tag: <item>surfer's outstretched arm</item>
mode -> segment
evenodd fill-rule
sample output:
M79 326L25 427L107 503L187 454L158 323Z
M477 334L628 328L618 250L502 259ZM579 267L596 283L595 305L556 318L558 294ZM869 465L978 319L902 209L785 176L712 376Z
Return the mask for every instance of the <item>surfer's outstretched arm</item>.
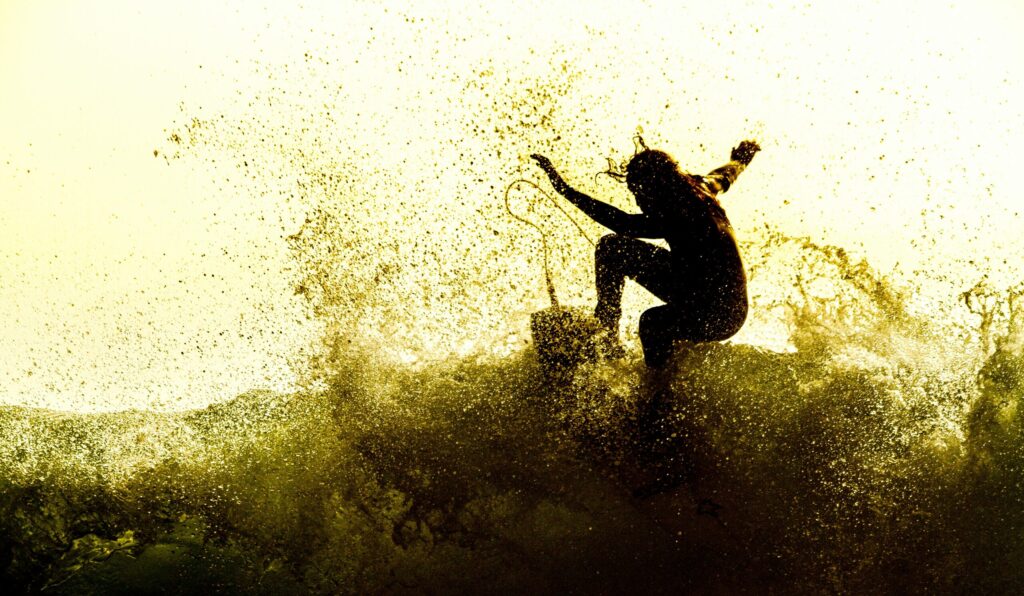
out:
M643 214L629 214L613 206L593 198L570 187L562 178L547 158L541 155L535 154L531 156L547 174L555 190L563 196L596 222L623 236L647 238L659 238L663 236L655 221Z
M755 141L745 140L732 150L731 159L729 163L714 170L702 178L709 190L716 195L729 189L760 149L759 145Z

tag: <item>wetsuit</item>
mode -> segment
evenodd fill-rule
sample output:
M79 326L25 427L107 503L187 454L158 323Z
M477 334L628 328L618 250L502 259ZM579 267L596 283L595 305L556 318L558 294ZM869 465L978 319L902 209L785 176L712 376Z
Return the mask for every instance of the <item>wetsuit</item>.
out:
M728 189L745 167L741 162L733 161L705 176L680 174L682 183L672 186L671 196L656 196L642 214L630 214L578 192L564 184L556 189L594 220L615 232L600 239L595 251L597 302L595 316L613 338L617 338L624 281L628 276L666 303L642 313L639 331L646 361L649 366L661 366L669 358L674 340L702 342L723 340L735 334L746 320L748 307L745 275L738 247L728 218L715 197ZM670 246L668 250L638 238L664 238Z

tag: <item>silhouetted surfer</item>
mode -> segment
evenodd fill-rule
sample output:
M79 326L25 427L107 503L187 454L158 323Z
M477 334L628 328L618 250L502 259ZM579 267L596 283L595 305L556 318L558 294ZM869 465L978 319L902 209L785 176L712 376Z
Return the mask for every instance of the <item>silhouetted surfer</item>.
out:
M639 332L647 365L660 368L670 356L674 340L697 342L719 341L731 337L743 326L748 310L745 273L731 225L716 196L728 189L760 149L756 142L747 140L731 151L731 162L702 177L683 172L667 153L645 148L630 159L624 178L642 213L630 214L569 187L546 157L536 154L531 156L544 169L556 190L595 221L615 232L601 237L595 252L596 283L598 298L595 315L603 329L599 341L605 344L605 352L618 350L618 325L621 314L621 298L625 277L630 277L667 304L646 310L640 318ZM665 238L668 250L638 238Z

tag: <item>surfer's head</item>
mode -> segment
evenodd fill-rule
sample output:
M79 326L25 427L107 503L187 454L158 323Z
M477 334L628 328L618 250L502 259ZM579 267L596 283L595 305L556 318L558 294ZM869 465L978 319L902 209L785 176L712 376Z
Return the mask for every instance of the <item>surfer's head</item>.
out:
M648 211L657 206L659 202L671 195L683 177L676 162L665 152L656 150L644 149L633 156L626 167L626 182L629 189L634 195L641 210Z

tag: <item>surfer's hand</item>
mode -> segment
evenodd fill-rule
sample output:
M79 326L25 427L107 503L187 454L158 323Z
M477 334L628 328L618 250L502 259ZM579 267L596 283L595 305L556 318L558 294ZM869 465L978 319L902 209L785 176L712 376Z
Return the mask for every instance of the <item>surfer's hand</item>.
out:
M542 155L538 154L532 154L531 158L538 163L538 165L548 173L550 173L555 170L550 160L546 157Z
M545 172L548 176L550 181L557 192L564 195L569 188L552 164L550 160L544 156L539 154L532 154L531 156Z
M761 149L757 142L752 140L744 140L736 147L732 149L731 156L732 160L747 165L751 162L755 154Z

